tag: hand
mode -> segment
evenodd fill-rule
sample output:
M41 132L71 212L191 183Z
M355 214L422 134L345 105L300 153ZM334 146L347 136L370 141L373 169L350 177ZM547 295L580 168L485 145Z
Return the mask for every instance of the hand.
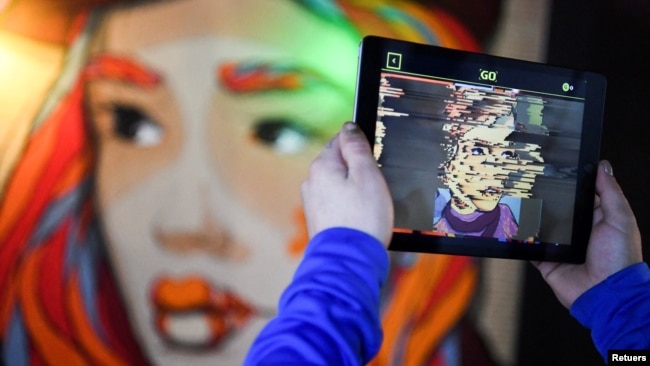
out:
M302 183L301 190L308 231L310 238L326 229L336 227L347 227L362 231L375 237L387 247L392 235L393 221L393 203L385 181L371 152L369 143L356 124L347 121L342 129L328 144L318 157L313 161L308 178Z
M559 300L565 307L570 308L574 301L583 293L609 276L629 266L642 261L641 238L634 215L620 187L613 176L611 165L606 161L600 161L596 181L596 198L594 208L592 230L587 250L586 262L580 265L576 265L545 262L533 262L536 266Z

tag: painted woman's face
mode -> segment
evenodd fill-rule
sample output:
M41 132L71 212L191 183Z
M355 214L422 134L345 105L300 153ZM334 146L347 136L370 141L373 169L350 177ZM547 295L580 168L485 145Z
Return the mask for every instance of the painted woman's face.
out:
M88 85L88 109L98 141L97 194L109 253L132 320L132 325L151 360L158 364L240 363L252 340L275 310L279 295L289 281L302 253L290 244L302 236L299 185L321 146L351 115L357 41L290 1L189 0L156 2L119 10L107 16L97 44L94 61L95 75Z

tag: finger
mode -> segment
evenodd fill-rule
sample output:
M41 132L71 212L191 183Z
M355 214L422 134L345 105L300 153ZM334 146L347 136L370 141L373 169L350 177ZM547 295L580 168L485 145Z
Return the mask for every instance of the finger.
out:
M313 177L325 176L336 177L347 177L347 166L341 153L340 134L338 132L327 144L317 157L313 161L310 168L310 176Z
M600 197L598 193L597 192L594 196L593 211L593 217L592 221L594 226L595 225L602 220L603 216L602 209L601 211L600 205L601 205L600 201Z
M592 221L594 226L595 225L600 222L603 218L604 217L603 212L600 206L600 197L597 195L595 195L594 204L593 217Z
M631 209L623 193L621 188L613 175L613 170L610 163L604 159L599 165L596 181L596 189L599 199L600 207L606 217L614 219L623 216L628 216L632 215Z
M553 272L553 270L557 268L558 263L553 262L535 261L531 261L530 263L538 270L544 279L548 281L548 278L549 274Z
M355 174L371 172L373 173L378 172L377 162L373 156L369 143L366 137L355 123L347 122L343 127L340 134L341 154L348 167L349 173L354 175Z

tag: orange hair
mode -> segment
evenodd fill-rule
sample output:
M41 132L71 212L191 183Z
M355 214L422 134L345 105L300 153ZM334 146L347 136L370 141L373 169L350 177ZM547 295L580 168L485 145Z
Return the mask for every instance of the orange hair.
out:
M83 82L86 78L80 77L69 94L53 113L32 135L10 181L0 206L0 336L11 359L25 359L37 364L48 363L52 360L68 365L102 364L107 365L146 364L146 362L133 337L105 257L94 213L91 186L94 151L88 140L82 104Z

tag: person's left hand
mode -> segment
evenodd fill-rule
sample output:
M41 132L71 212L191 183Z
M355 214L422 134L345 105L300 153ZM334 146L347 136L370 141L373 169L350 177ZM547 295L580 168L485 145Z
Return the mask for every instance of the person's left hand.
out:
M643 258L642 253L641 238L637 223L631 208L613 174L611 164L607 161L600 161L596 183L596 194L593 216L593 224L585 263L579 265L564 263L542 262L533 262L555 294L558 299L565 307L570 308L575 300L589 289L615 273L631 265L642 262Z

